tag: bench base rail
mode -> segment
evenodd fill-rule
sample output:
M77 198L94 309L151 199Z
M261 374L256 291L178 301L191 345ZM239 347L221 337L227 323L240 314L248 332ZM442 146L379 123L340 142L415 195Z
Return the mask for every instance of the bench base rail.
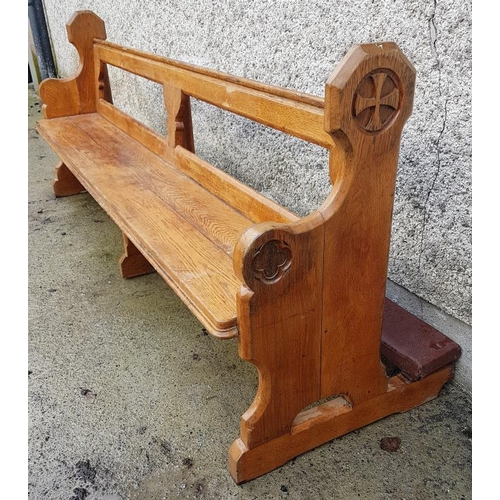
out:
M293 458L332 440L390 415L407 411L437 397L442 387L453 375L453 366L449 365L423 379L416 382L410 382L401 375L394 376L388 380L387 390L385 394L352 406L342 396L300 413L295 420L290 432L249 450L240 437L234 441L229 452L229 470L236 483L240 484L265 474L283 465Z

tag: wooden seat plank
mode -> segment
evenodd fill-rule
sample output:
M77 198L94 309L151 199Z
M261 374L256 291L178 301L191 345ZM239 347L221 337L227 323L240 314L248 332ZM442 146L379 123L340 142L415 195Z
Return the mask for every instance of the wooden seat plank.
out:
M236 334L236 310L235 297L240 284L234 274L231 255L239 235L251 225L251 221L138 143L125 136L121 131L97 114L87 114L39 122L39 131L84 186L164 278L180 294L184 301L213 335L230 338ZM189 241L190 249L185 249Z

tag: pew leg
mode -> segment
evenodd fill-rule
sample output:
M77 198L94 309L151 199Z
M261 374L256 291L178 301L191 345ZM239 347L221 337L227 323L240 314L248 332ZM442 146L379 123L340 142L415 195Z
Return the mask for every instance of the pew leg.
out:
M437 397L442 387L453 375L453 366L449 365L417 382L411 382L400 375L388 379L387 392L352 406L345 398L339 397L299 413L293 422L290 431L255 447L249 447L241 437L234 441L229 452L229 469L236 483L240 484L265 474L283 465L294 457L334 439L392 414L404 412Z
M53 182L53 190L56 197L61 197L74 195L86 191L82 184L78 180L63 162L59 162L55 170L55 178Z
M123 232L124 252L119 261L120 274L124 278L131 278L150 273L155 272L154 268L145 258Z
M229 469L236 483L242 483L272 470L288 461L287 441L292 432L294 420L298 414L321 397L320 390L320 330L318 326L319 308L313 306L317 294L306 290L297 295L297 300L289 302L295 306L287 308L287 278L279 279L269 287L262 286L259 294L242 287L238 297L238 348L240 357L257 367L259 378L258 390L253 402L241 418L239 438L231 446L229 454ZM260 460L260 450L269 450L271 455L267 456ZM262 297L268 298L269 293L275 293L275 300L262 301Z

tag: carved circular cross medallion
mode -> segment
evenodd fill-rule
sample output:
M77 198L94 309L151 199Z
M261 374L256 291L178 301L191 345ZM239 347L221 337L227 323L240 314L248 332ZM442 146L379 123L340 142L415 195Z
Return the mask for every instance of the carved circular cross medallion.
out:
M358 86L355 93L353 103L353 114L356 121L363 130L370 132L379 132L392 121L397 114L400 106L400 91L396 82L396 77L385 71L378 70L365 76Z
M254 278L266 284L271 284L280 280L283 275L287 272L290 267L292 254L289 246L284 241L276 240L271 240L262 245L255 254L252 260L252 270Z

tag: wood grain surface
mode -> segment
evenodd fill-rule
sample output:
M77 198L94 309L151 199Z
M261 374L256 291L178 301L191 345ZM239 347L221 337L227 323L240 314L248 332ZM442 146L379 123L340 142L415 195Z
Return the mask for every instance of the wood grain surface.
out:
M300 453L393 413L405 411L436 396L453 374L453 364L460 356L460 348L432 331L418 321L408 321L385 297L396 176L402 130L412 111L416 71L394 42L354 45L326 82L324 99L217 72L107 42L103 21L90 11L81 11L68 24L68 37L78 50L81 65L75 78L46 80L40 87L45 119L38 123L38 129L60 158L53 190L60 197L87 190L122 230L125 250L119 262L123 278L157 271L212 334L220 338L238 337L239 356L257 367L259 379L256 397L241 419L240 435L230 448L229 469L239 484L272 470ZM322 206L303 219L196 156L190 101L191 96L328 149L332 190ZM167 116L167 136L159 134L113 106L107 71L108 64L161 84ZM380 354L382 340L384 351L404 373L388 379ZM335 399L307 410L321 399ZM384 307L389 311L383 325Z

